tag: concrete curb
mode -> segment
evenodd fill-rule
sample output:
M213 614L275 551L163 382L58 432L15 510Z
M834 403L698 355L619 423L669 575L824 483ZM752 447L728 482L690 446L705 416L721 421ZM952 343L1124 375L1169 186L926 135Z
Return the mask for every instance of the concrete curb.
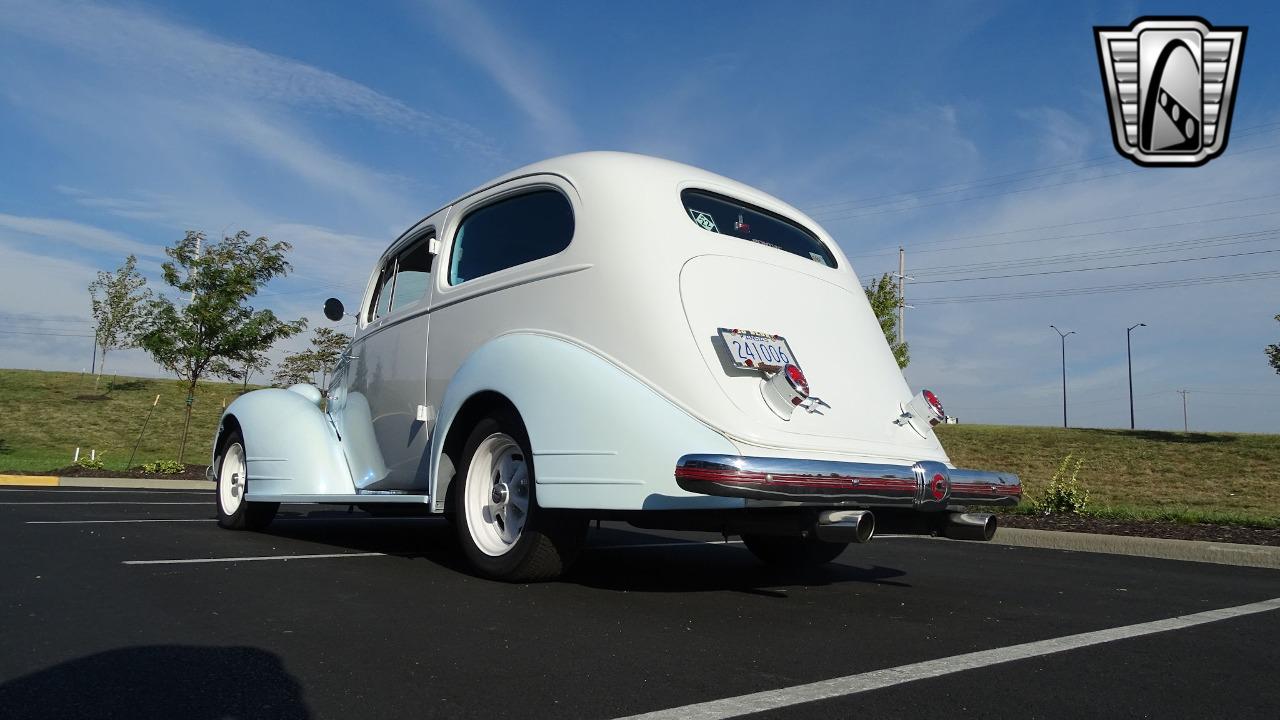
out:
M198 490L215 490L215 482L204 480L130 478L68 477L17 475L8 475L0 474L0 486L57 487L137 489Z
M1280 569L1280 547L1197 541L1011 528L1001 527L990 542L1004 545L1137 556L1145 557L1274 569Z

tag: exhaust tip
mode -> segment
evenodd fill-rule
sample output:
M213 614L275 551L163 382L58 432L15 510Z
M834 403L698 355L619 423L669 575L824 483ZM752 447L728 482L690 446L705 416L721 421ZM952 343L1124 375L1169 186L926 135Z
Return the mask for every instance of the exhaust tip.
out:
M988 541L993 538L998 527L998 520L994 514L982 513L949 513L944 530L946 537L954 539Z
M816 525L816 534L820 540L832 542L843 542L866 543L873 539L876 529L876 521L873 513L865 510L855 510L851 511L826 511L821 514Z

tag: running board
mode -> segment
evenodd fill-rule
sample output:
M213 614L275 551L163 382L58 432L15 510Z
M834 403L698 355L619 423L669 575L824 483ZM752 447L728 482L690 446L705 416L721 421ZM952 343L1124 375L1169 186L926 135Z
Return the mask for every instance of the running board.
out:
M271 502L288 503L361 505L370 504L430 504L430 496L423 494L331 494L309 495L286 495L264 494L248 492L245 496L245 500L251 502Z

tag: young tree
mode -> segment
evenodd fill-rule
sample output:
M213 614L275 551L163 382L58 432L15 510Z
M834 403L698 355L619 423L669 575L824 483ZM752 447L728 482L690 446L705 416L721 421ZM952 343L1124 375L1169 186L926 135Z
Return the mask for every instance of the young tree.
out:
M178 304L164 296L150 302L145 331L139 336L139 343L159 365L176 374L187 385L186 416L179 457L183 461L196 386L201 379L225 364L244 364L281 339L292 336L306 328L306 318L285 322L268 309L256 310L247 303L273 278L285 276L292 269L285 256L292 246L285 242L270 242L265 236L251 240L245 230L216 243L207 243L204 234L189 230L183 240L164 251L172 259L162 265L165 283L181 294Z
M312 350L321 373L321 387L325 387L334 366L343 352L350 344L352 339L350 335L327 327L317 327L311 340Z
M97 368L90 371L99 373L105 367L108 351L136 346L136 338L147 304L151 299L152 293L145 288L146 280L136 269L137 258L133 255L129 255L122 266L113 273L103 271L97 272L97 278L88 287L91 300L92 314L96 323L95 342L101 352L101 360Z
M908 342L897 342L898 324L898 312L901 301L896 285L891 275L887 273L864 288L865 292L891 350L900 368L905 368L910 360Z
M1277 373L1280 373L1280 344L1270 344L1265 349L1265 353L1267 354L1270 364ZM1280 321L1280 314L1275 316L1275 320Z
M273 378L273 384L282 387L288 387L292 385L314 382L315 376L320 367L316 354L310 350L288 354L277 368Z
M242 390L247 390L247 385L251 376L270 367L271 362L264 349L238 364L221 361L215 364L210 370L211 374L233 381L242 380Z

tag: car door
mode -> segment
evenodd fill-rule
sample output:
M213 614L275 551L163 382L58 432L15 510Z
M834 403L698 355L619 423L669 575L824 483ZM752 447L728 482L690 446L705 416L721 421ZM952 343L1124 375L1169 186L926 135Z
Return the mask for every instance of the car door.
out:
M363 327L343 362L332 400L335 418L357 490L418 490L426 487L426 462L430 425L419 419L419 406L426 402L425 371L429 322L428 300L433 252L434 231L418 234L385 259L362 319Z

